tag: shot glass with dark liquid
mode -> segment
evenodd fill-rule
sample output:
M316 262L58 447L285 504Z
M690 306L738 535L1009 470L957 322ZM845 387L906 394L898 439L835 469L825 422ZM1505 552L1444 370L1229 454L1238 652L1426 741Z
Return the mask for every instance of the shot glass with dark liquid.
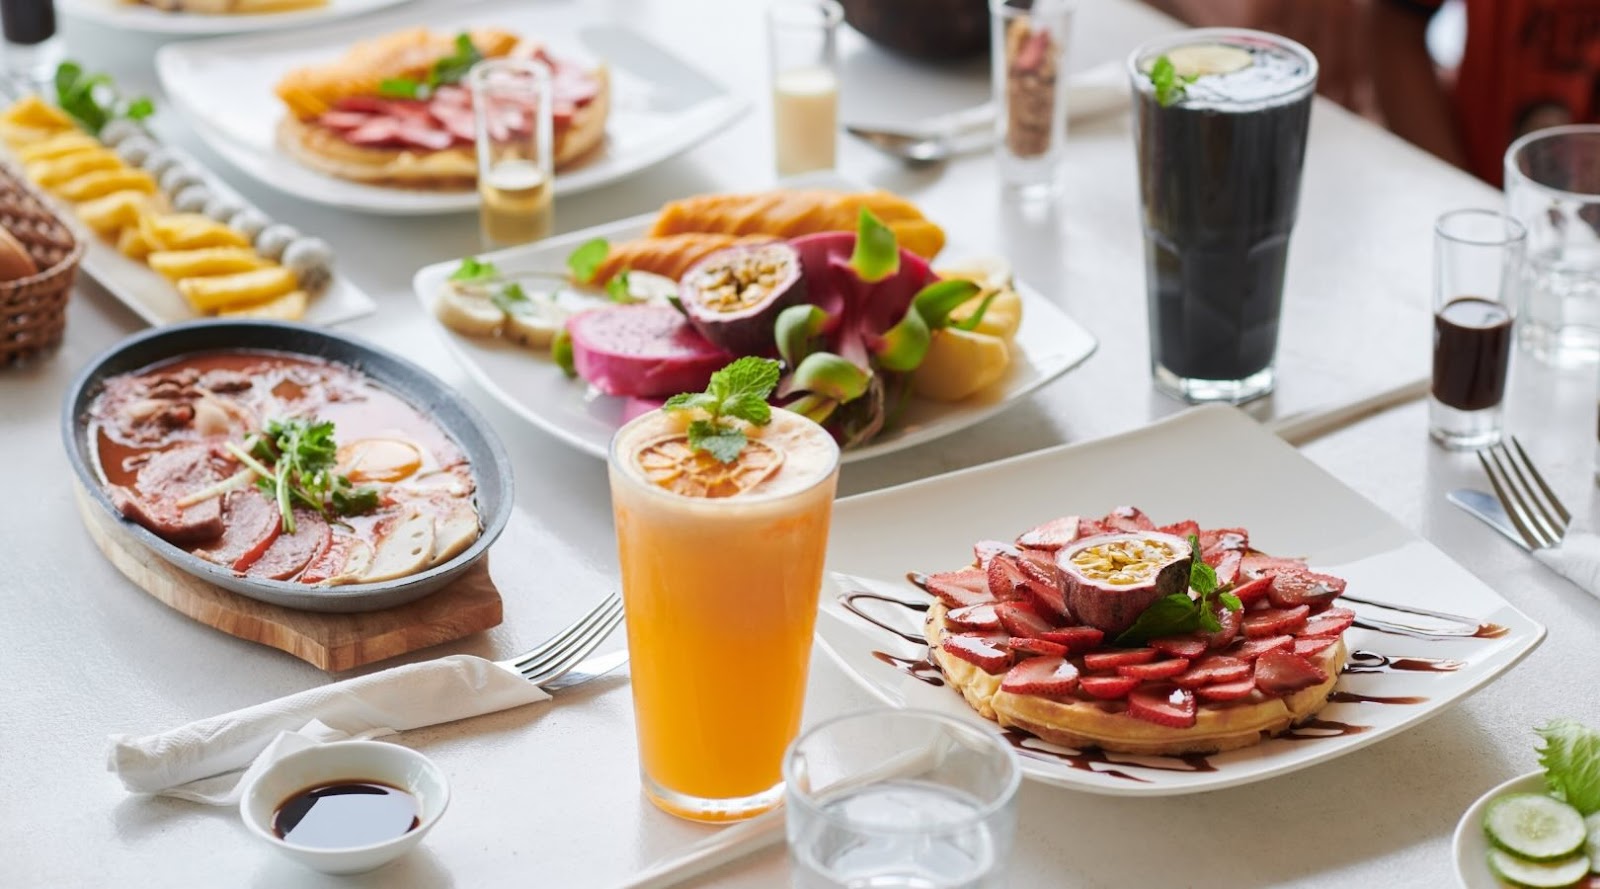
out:
M1493 445L1502 438L1502 411L1527 234L1524 226L1515 219L1493 210L1467 209L1443 214L1435 224L1433 375L1430 403L1430 436L1449 449L1471 449Z

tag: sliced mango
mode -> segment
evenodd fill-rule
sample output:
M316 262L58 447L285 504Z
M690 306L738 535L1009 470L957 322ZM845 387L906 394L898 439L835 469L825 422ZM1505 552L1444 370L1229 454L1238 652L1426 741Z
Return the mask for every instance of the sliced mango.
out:
M172 280L238 273L262 268L271 264L248 247L209 247L189 250L167 250L152 252L146 260L152 269Z
M218 315L222 317L232 317L287 321L299 321L305 316L309 301L308 294L302 290L295 290L260 303L219 311Z
M1010 366L1010 348L1003 338L989 334L945 328L934 332L924 361L912 373L913 390L920 396L940 401L958 401L973 395L1003 378Z
M171 251L190 250L212 247L249 247L249 241L243 234L202 214L194 213L179 213L147 217L140 223L146 237L156 249Z
M180 292L197 311L207 312L238 308L261 303L297 290L298 284L295 274L281 266L274 265L254 270L218 276L186 278L178 281L177 286Z
M127 256L136 260L145 260L154 247L145 236L141 226L131 226L121 230L116 242L117 250Z
M95 138L85 133L75 130L68 132L62 132L44 140L18 149L16 154L19 161L26 164L55 159L85 152L104 150L104 146Z
M124 229L137 228L143 215L148 212L151 195L135 190L124 190L111 193L77 205L76 212L81 221L103 238L116 240Z
M996 292L973 331L997 336L1008 341L1014 338L1021 324L1023 309L1021 297L1014 291L1008 288ZM958 324L967 321L987 296L981 293L950 312L951 324Z
M75 152L67 155L26 164L24 170L26 176L42 187L51 188L89 173L102 170L118 170L127 166L112 150L102 148L97 150Z
M89 172L57 185L53 190L62 197L75 203L87 201L119 191L131 190L154 194L157 189L156 181L145 170L124 167L116 169L103 169Z

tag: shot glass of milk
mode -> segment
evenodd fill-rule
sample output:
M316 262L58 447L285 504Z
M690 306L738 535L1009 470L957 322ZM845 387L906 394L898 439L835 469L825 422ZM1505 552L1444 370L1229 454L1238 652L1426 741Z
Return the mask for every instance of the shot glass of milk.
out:
M844 13L836 0L778 0L767 8L770 75L773 95L774 147L777 174L784 176L835 168L836 159L838 92L839 79L836 31Z

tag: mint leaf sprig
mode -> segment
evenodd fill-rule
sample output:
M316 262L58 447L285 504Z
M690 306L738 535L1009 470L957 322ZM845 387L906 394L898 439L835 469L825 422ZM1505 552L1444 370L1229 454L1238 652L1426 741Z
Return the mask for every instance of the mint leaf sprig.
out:
M485 58L473 43L468 33L462 32L455 38L453 54L434 61L422 82L412 78L386 78L379 82L378 95L389 98L416 99L428 99L439 86L459 83L476 63Z
M1162 55L1154 61L1149 73L1157 102L1164 107L1168 107L1182 99L1186 93L1187 87L1198 79L1197 75L1179 75L1174 65L1168 56Z
M109 122L117 118L141 121L151 116L155 110L153 102L147 97L124 98L119 95L109 74L88 74L81 64L68 60L58 65L53 78L57 105L93 135L98 135Z
M738 359L713 374L705 392L674 395L662 406L665 411L698 411L706 416L692 420L687 431L690 448L709 454L722 463L730 463L737 459L748 441L744 428L731 421L742 421L753 426L765 426L771 422L771 409L767 400L780 380L780 362L770 359L747 356Z
M1217 602L1232 612L1243 608L1242 602L1230 592L1232 586L1220 587L1215 570L1201 558L1201 549L1197 535L1188 535L1192 553L1189 587L1196 595L1192 597L1186 592L1173 594L1157 600L1143 611L1134 624L1116 638L1115 644L1126 647L1136 647L1155 638L1198 631L1215 632L1221 629L1221 624L1215 614Z

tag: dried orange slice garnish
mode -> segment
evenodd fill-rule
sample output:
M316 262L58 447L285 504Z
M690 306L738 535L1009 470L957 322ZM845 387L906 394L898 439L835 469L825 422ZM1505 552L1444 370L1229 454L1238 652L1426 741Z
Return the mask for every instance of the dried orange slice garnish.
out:
M644 444L636 453L636 461L647 480L662 488L687 497L714 498L730 497L752 489L773 475L780 467L784 458L780 450L758 439L749 439L736 460L724 464L709 453L692 449L686 435L672 435Z

